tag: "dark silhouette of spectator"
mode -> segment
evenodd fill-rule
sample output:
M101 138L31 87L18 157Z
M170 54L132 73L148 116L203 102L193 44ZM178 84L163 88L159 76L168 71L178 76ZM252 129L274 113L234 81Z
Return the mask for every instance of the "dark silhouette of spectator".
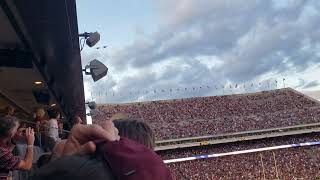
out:
M37 161L37 167L40 168L45 165L49 163L52 156L52 154L51 153L48 153L41 155Z
M13 107L9 106L8 105L5 109L5 117L10 117L14 115L15 109Z

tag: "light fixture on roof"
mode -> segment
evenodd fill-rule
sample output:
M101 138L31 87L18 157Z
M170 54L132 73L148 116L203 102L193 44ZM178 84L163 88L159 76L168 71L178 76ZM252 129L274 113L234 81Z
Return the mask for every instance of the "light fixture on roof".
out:
M98 111L96 109L96 102L94 101L89 101L85 103L89 108L90 109L89 113L86 113L87 116L92 116L98 113Z
M93 32L87 33L89 32L85 32L80 34L79 33L79 37L83 37L80 40L80 50L82 50L84 46L84 42L84 41L83 42L83 43L81 43L83 39L86 43L89 47L93 47L96 43L98 43L100 39L100 34L97 32Z
M89 64L85 66L85 69L83 69L86 75L91 75L93 80L95 82L107 75L108 69L104 64L96 59L93 59Z
M88 106L91 110L96 108L96 102L94 101L89 101L85 103L85 104L89 105Z
M43 84L42 83L42 81L35 81L34 84L39 85Z

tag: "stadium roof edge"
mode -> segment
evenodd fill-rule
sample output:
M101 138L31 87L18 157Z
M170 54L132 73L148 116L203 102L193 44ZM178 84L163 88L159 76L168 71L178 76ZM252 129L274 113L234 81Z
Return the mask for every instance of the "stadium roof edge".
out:
M268 92L278 91L293 90L292 88L279 88L281 89L276 89L265 91L254 92L238 94L219 95L215 96L199 96L187 98L175 99L156 100L152 101L144 101L138 102L140 101L125 103L113 103L97 104L97 106L102 106L115 105L113 106L119 105L123 105L140 104L146 104L156 102L163 102L180 101L187 100L197 98L212 97L216 97L233 96L239 96L252 95L256 95Z

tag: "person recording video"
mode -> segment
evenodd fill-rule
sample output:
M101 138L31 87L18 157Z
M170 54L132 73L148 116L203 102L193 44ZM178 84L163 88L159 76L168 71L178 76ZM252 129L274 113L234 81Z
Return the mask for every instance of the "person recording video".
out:
M12 116L8 117L1 117L0 120L0 179L7 179L9 176L9 172L15 170L29 170L32 168L33 152L33 146L35 138L34 134L34 130L31 128L24 128L18 129L20 124L17 118ZM18 156L14 156L12 152L15 146L12 142L13 137L14 138L18 136L22 136L26 139L27 145L26 153L24 159L22 159Z

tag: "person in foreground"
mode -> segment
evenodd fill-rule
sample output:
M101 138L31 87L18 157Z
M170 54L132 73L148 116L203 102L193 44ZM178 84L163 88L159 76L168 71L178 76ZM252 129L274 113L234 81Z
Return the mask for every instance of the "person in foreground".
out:
M14 146L11 142L11 141L17 134L21 134L20 130L18 130L19 124L18 120L15 117L11 116L10 117L6 117L0 118L0 179L7 179L8 177L9 171L18 170L29 170L32 168L33 152L33 145L35 137L34 136L34 130L30 128L27 128L25 133L25 137L27 141L27 147L26 154L24 159L20 159L20 157L18 156L14 156L12 153Z
M64 144L62 156L56 160L42 167L38 173L30 179L39 180L45 179L45 180L68 179L75 178L79 179L112 180L116 179L127 180L150 180L172 180L171 174L158 155L153 150L126 137L119 137L117 129L112 121L105 121L101 126L97 125L88 126L79 124L72 129L68 139Z
M118 119L113 121L115 125L115 126L118 130L121 137L126 137L139 143L142 144L151 149L154 150L155 144L155 136L152 130L149 125L144 122L138 120L126 118L124 119Z

